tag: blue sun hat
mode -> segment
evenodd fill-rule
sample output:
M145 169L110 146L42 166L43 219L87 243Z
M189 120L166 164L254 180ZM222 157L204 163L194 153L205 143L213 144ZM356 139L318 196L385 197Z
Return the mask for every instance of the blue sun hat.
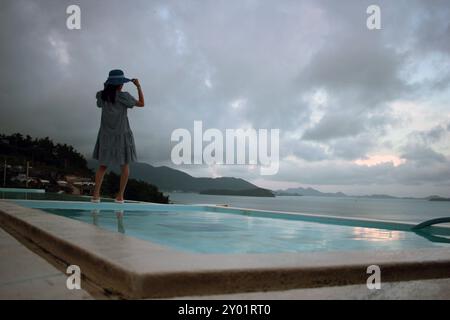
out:
M126 83L131 81L131 79L126 78L123 71L119 69L114 69L116 70L111 70L109 73L108 79L106 80L105 85L118 85Z

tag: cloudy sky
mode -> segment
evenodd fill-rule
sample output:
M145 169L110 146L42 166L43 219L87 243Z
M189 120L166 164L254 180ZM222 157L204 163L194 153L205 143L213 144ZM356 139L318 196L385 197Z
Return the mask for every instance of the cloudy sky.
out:
M89 158L93 149L99 125L100 113L95 104L95 92L100 90L110 69L121 68L130 76L140 78L146 99L146 108L130 110L129 117L137 145L139 160L156 165L168 165L198 176L236 176L273 189L310 185L323 191L341 191L352 194L380 193L420 196L435 194L450 196L450 7L448 0L344 1L259 1L255 0L175 1L77 1L43 0L37 1L7 0L1 2L0 19L1 48L0 53L0 78L1 132L8 133L19 132L37 137L51 136L55 141L72 144ZM260 176L258 168L246 166L175 166L170 160L172 130L179 128L193 130L193 120L202 120L204 128L253 128L280 129L280 171L274 176ZM77 3L81 8L81 30L67 30L66 25L66 7ZM382 30L368 30L366 7L375 3L381 7ZM134 85L128 84L125 89L136 96Z

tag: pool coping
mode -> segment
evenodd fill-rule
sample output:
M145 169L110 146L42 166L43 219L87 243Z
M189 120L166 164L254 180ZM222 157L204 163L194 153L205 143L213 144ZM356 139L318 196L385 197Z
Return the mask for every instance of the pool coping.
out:
M16 192L23 193L37 193L41 194L46 193L46 190L44 189L26 188L10 188L0 187L0 193L18 193Z
M278 290L312 287L344 285L363 283L367 281L367 267L374 264L379 265L382 271L382 281L399 281L450 277L450 250L445 248L396 251L295 253L259 254L199 254L179 251L118 233L98 228L93 225L18 205L11 201L0 200L0 224L6 231L10 230L43 249L68 265L73 264L80 266L83 275L106 290L116 293L125 298L153 298Z

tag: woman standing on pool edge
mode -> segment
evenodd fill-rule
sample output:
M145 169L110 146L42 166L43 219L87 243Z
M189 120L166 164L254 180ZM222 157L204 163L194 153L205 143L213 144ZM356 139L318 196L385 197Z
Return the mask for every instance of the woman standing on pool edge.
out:
M128 108L136 107L144 107L144 96L138 79L129 79L125 77L122 70L113 70L109 72L109 76L104 85L104 90L97 92L96 96L97 100L97 106L102 109L101 119L101 123L96 143L93 154L93 158L99 160L99 167L95 176L95 187L93 196L91 202L100 202L100 191L104 175L108 166L121 165L120 187L115 202L124 203L124 193L128 179L129 173L129 163L137 160L133 134L130 127L127 115ZM132 81L138 90L138 101L129 92L121 92L123 84Z

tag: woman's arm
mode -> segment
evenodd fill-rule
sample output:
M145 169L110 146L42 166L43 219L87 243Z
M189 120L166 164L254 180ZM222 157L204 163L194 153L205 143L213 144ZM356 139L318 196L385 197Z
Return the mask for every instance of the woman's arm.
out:
M103 91L99 91L96 93L97 107L102 108L103 106L103 102L101 98L102 92Z
M144 107L145 103L144 100L144 96L142 91L141 86L138 79L132 79L132 82L135 84L138 91L138 102L136 104L137 107Z

